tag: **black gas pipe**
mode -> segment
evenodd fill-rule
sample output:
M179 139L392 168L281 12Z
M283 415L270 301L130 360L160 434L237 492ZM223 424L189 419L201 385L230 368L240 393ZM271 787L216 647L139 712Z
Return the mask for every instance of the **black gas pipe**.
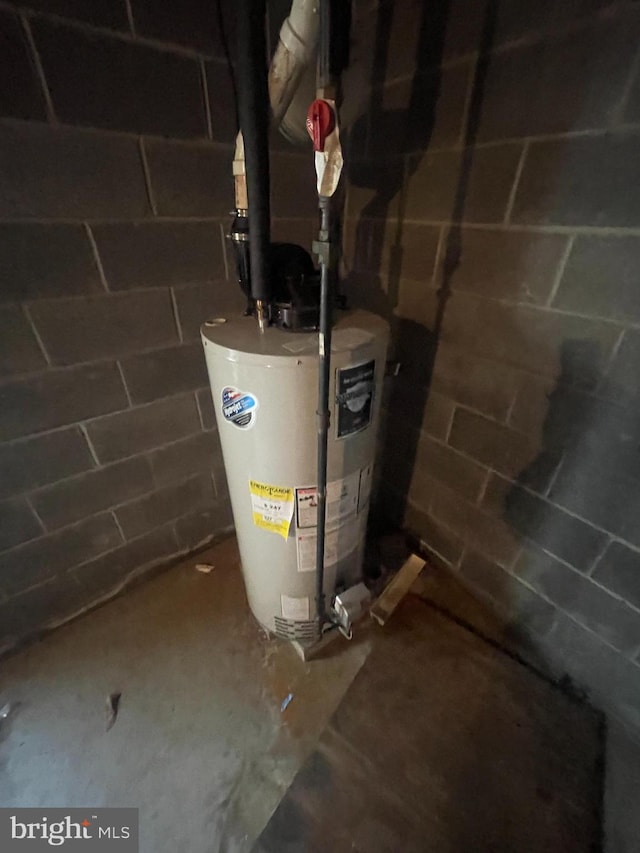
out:
M324 588L324 569L326 518L328 436L330 420L330 404L329 395L330 383L333 294L330 246L331 197L319 195L320 226L319 237L316 247L320 264L321 276L319 337L319 367L317 417L317 517L316 574L316 603L319 634L327 620ZM319 15L320 28L317 79L317 98L325 97L331 82L330 59L330 0L320 0Z
M251 275L251 296L255 300L257 317L261 330L265 328L271 295L269 268L270 226L270 187L268 131L269 127L269 100L267 76L267 59L265 30L266 0L237 0L237 40L238 48L237 71L238 116L244 144L247 190L250 216L249 235Z

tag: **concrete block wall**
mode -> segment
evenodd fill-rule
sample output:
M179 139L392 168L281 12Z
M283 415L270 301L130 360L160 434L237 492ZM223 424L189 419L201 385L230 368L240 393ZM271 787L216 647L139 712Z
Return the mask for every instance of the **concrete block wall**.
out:
M231 164L236 125L234 99L215 2L170 3L165 0L30 0L0 7L0 650L81 610L118 589L131 576L199 545L233 525L198 329L205 317L243 309L223 237L233 199ZM279 145L272 163L276 235L310 241L316 213L312 161ZM221 13L233 49L233 4L223 3Z
M378 508L420 536L435 561L447 566L503 616L510 631L528 637L556 676L568 675L598 703L629 722L640 725L640 327L640 5L599 0L556 3L533 0L400 0L394 3L357 3L353 67L347 76L348 186L344 263L351 299L389 317L403 371L385 397L386 429L379 468Z

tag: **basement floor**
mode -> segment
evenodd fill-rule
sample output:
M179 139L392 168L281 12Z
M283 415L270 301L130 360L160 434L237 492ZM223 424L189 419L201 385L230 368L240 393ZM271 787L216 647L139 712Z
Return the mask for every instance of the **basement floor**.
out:
M0 806L133 806L139 808L141 853L268 851L275 853L439 851L589 851L602 849L602 732L599 716L446 615L430 602L410 595L383 632L368 625L351 644L339 638L322 659L304 664L289 645L267 637L253 620L245 600L235 540L229 538L8 658L0 666L0 707L10 701L11 713L0 724ZM637 822L628 817L636 801L628 785L640 779L622 758L630 742L620 741L612 768L610 806L616 822L610 853L631 853ZM116 722L107 730L106 697L122 693ZM196 561L215 565L210 575L196 571ZM291 693L294 697L283 711L282 702Z
M249 850L364 661L369 648L367 642L339 644L339 652L325 660L304 664L290 645L266 637L253 618L246 603L235 539L227 539L51 634L0 663L0 707L11 701L14 710L0 726L0 806L126 806L139 808L141 853L232 853ZM115 725L107 732L106 699L111 693L122 693ZM216 566L210 574L197 572L194 565L207 562ZM280 706L290 692L294 697L283 713Z

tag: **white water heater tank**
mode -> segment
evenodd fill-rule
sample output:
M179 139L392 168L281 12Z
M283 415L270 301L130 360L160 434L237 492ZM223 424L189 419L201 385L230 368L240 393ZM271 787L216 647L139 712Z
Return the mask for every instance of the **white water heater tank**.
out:
M253 317L208 320L201 331L224 460L248 601L255 618L268 630L288 639L313 639L317 633L315 596L316 525L318 334L290 333L270 326L261 334ZM328 605L338 585L348 586L360 580L389 331L386 321L363 310L341 312L334 328L332 344L328 454L324 589Z

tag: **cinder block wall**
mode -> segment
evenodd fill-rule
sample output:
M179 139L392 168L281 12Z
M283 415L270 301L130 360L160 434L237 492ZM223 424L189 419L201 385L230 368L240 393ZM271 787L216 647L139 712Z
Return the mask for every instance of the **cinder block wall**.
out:
M22 4L2 3L0 22L0 650L110 594L134 574L203 543L232 524L198 328L204 318L243 309L222 237L233 201L231 163L236 124L233 93L213 0L31 0ZM273 157L275 233L309 241L315 208L312 161L280 147ZM233 3L224 5L229 39L233 43Z
M529 636L556 674L567 673L598 702L634 723L640 723L640 193L640 4L594 0L557 3L537 0L400 0L394 3L357 3L354 64L348 76L349 174L345 264L352 300L381 312L392 321L397 355L404 369L386 398L386 437L381 456L378 506L421 537L435 560L452 568L466 584L503 614L509 628Z

